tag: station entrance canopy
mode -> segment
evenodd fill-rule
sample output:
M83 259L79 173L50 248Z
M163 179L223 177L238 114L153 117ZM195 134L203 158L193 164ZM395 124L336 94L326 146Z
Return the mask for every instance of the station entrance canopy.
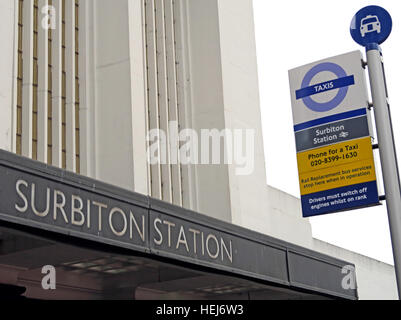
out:
M9 291L23 293L26 297L40 299L187 299L339 299L357 299L357 290L347 290L342 287L344 277L343 268L351 264L242 228L138 194L36 162L4 151L0 151L0 285L0 293L11 286L22 289ZM42 267L46 265L54 266L57 273L57 290L47 292L41 288Z

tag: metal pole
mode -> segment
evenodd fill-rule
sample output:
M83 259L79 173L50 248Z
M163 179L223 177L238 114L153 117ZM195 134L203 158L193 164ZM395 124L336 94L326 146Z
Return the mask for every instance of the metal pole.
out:
M395 147L387 90L383 61L381 50L378 45L372 45L367 47L367 57L369 73L374 109L381 162L386 198L386 205L388 213L392 244L397 283L399 299L401 299L401 195L400 180Z

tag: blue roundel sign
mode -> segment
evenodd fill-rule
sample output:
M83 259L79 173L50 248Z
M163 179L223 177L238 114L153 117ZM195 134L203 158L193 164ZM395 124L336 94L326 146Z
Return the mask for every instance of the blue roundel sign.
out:
M359 44L365 47L370 44L380 44L384 42L389 36L392 30L392 19L390 15L386 10L381 7L372 5L365 7L358 11L352 20L350 30L352 38Z
M334 109L342 103L346 97L348 92L348 86L354 84L354 77L348 77L345 70L340 65L329 62L325 62L315 66L307 72L302 82L302 89L296 92L297 99L301 98L306 106L311 110L317 112L327 112ZM336 96L330 100L322 103L314 100L311 95L316 94L316 88L322 92L335 89L339 89L339 90ZM313 78L318 74L322 72L327 72L327 71L332 73L337 76L337 79L327 82L319 84L311 85Z

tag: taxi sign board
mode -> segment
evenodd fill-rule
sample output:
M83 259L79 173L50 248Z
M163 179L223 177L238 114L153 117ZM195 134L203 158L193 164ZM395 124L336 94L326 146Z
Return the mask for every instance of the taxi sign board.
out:
M351 35L355 42L367 48L370 44L382 44L388 38L391 33L393 24L391 16L384 8L374 5L370 5L372 6L367 6L359 10L353 18L351 24L350 29Z
M367 110L368 102L367 88L364 70L362 66L362 55L360 51L355 51L350 53L324 60L294 69L289 71L293 115L303 215L307 217L352 209L379 204L379 199L376 178L371 136L372 130L369 111Z

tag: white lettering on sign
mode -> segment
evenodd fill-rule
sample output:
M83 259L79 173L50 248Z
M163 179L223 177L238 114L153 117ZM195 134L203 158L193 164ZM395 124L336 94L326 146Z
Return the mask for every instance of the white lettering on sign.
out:
M324 91L329 90L334 88L334 83L332 82L328 82L330 83L327 83L315 86L314 88L316 93L318 93Z
M198 255L206 256L214 260L221 259L223 262L227 260L231 263L233 263L233 254L232 241L229 241L212 233L206 234L200 230L192 228L186 228L183 226L178 226L173 222L156 218L153 223L153 227L156 234L153 241L156 246L161 246L167 244L168 247L172 249L178 250L182 247L189 253L200 254ZM178 235L175 235L175 230L179 230Z
M98 219L98 223L95 227L97 232L101 232L105 225L111 230L114 235L118 237L124 237L129 233L129 238L132 239L139 237L145 243L145 216L141 215L140 217L136 216L130 211L126 212L121 208L115 207L108 210L108 205L89 199L84 200L81 196L75 195L68 196L63 191L57 190L52 190L48 187L44 194L40 194L37 189L35 183L30 184L24 180L18 180L16 183L16 190L19 201L15 205L15 209L20 213L24 214L30 210L34 215L41 218L45 218L51 210L50 204L53 204L53 221L62 221L66 224L70 224L74 226L83 227L85 224L88 229L92 228L92 220L90 215L93 207L97 208ZM108 219L103 219L104 214L108 214ZM42 208L38 207L42 204ZM120 225L116 224L120 221Z
M38 219L49 219L58 225L67 225L71 228L75 227L79 230L88 229L100 236L111 233L115 238L130 240L136 239L145 243L147 239L146 233L148 229L145 214L139 214L131 208L122 207L104 203L98 199L92 199L88 196L74 194L47 186L38 187L38 183L31 183L20 178L15 184L15 191L17 196L14 206L16 214L25 216L31 215ZM182 254L224 262L233 264L233 245L232 240L212 231L206 231L198 228L194 225L188 225L166 219L155 218L151 223L154 232L152 241L155 246Z

